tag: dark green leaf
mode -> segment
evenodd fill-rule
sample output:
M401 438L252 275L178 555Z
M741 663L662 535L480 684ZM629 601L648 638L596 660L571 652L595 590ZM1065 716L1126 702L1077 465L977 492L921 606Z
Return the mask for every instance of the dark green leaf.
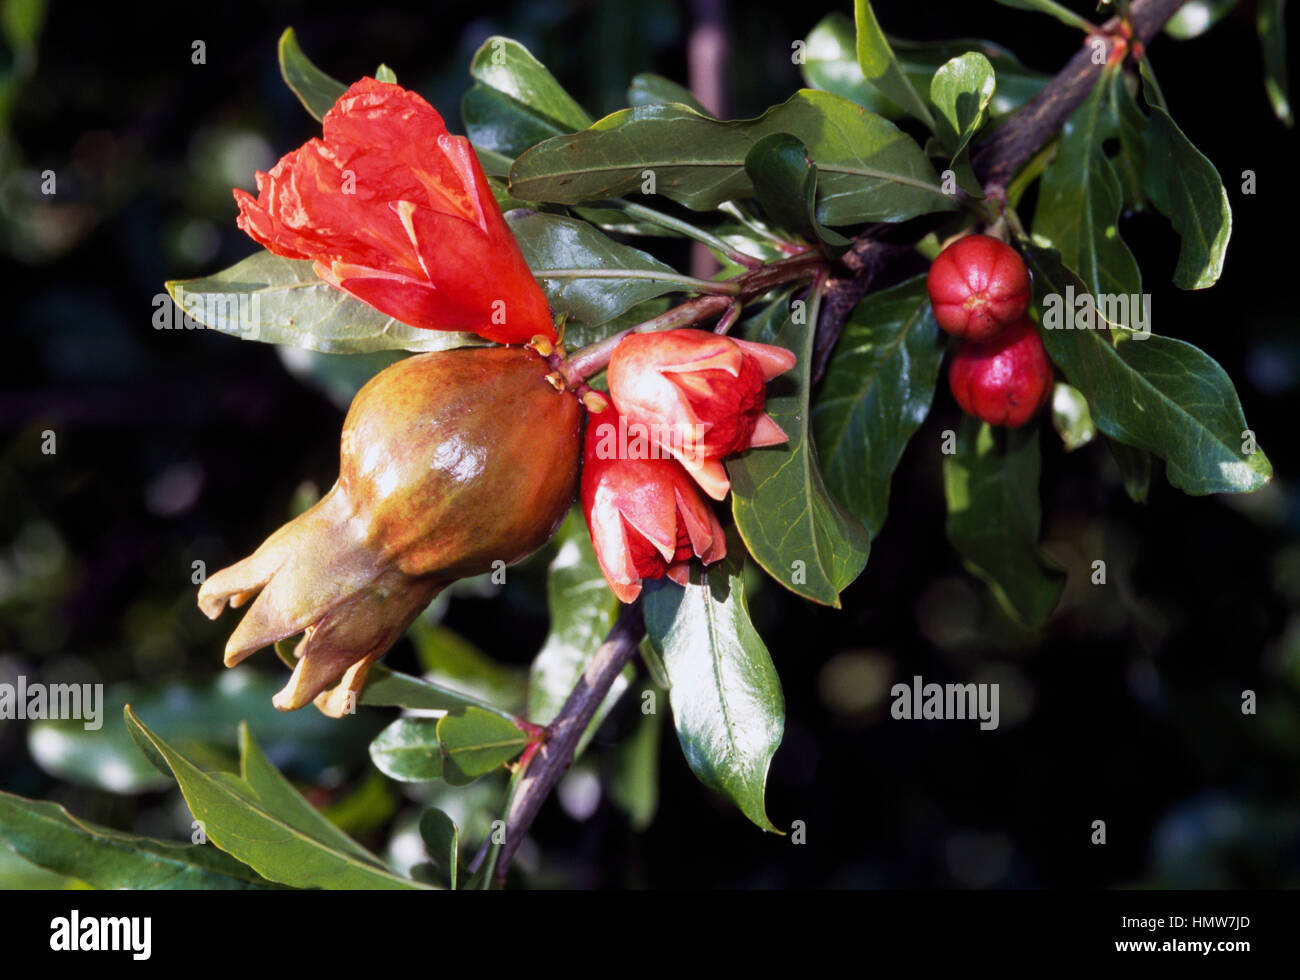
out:
M746 155L745 168L753 185L755 194L767 215L777 226L809 241L819 241L839 254L850 244L849 240L831 230L824 228L816 219L817 170L810 160L802 142L789 134L773 133L758 140Z
M688 106L703 115L711 115L687 88L662 76L651 73L642 73L633 77L628 89L627 98L629 106L676 103Z
M299 46L293 28L287 28L281 36L279 43L279 60L282 77L304 106L317 120L321 120L348 87L325 74L308 59Z
M643 604L647 633L664 661L671 683L670 700L678 736L688 764L705 785L729 798L754 823L765 830L779 832L766 815L764 794L768 768L784 731L784 703L778 676L766 649L750 621L744 595L743 556L734 553L699 573L685 588L667 582L644 593Z
M1014 429L995 428L964 414L958 433L956 454L944 457L943 468L948 514L946 526L948 537L970 571L987 583L1007 612L1036 629L1044 624L1058 601L1066 581L1063 573L1045 560L1038 551L1041 515L1038 493L1040 462L1037 424Z
M167 282L167 288L175 304L193 319L205 325L243 339L300 347L327 353L365 353L384 350L435 351L484 343L472 334L415 328L399 322L319 279L310 260L288 260L264 250L211 277Z
M880 531L887 514L891 478L906 444L928 415L946 344L934 318L923 273L897 286L871 294L851 312L826 371L813 413L816 441L827 483L838 500L860 519L872 537Z
M996 85L993 67L985 56L977 52L971 52L949 60L937 70L930 85L930 99L937 111L937 132L943 141L950 157L956 157L965 148L981 124L986 110L993 97Z
M1035 241L1058 250L1065 265L1077 271L1092 295L1132 296L1141 292L1141 277L1135 258L1118 233L1118 220L1123 201L1122 189L1113 167L1102 150L1103 101L1109 90L1109 80L1105 74L1088 99L1066 122L1057 155L1044 174L1033 229Z
M1126 493L1134 502L1145 503L1148 497L1151 479L1152 465L1151 453L1125 444L1116 440L1107 438L1106 443L1119 469Z
M925 101L909 82L903 70L875 16L870 0L855 0L856 50L858 64L865 79L876 87L884 96L932 130L936 125Z
M439 719L428 717L398 718L382 731L370 745L371 758L377 768L392 779L405 782L428 782L442 777L442 757L436 730Z
M1044 329L1041 334L1049 355L1087 400L1097 429L1117 440L1154 453L1165 460L1169 483L1190 494L1252 491L1264 485L1272 476L1272 467L1262 450L1247 452L1247 425L1231 379L1215 361L1191 344L1151 334L1144 337L1125 330L1069 329ZM1080 294L1087 289L1053 251L1030 246L1027 250L1038 303L1048 294L1064 295L1068 286Z
M1125 206L1131 208L1139 208L1146 202L1146 195L1142 185L1146 166L1146 146L1144 137L1147 120L1126 82L1127 76L1123 71L1112 72L1107 104L1106 138L1115 138L1118 143L1118 154L1111 160L1122 186Z
M694 210L709 210L726 201L751 196L754 190L743 165L754 142L771 133L786 132L803 141L819 171L818 221L834 225L874 220L898 220L956 207L938 185L932 167L913 140L888 121L830 93L803 90L755 120L720 122L680 105L648 105L620 111L602 119L585 132L546 141L518 158L511 171L511 193L532 200L574 204L640 193L653 177L654 191Z
M553 314L565 313L584 324L599 325L644 301L683 289L680 283L651 278L656 275L677 276L675 270L643 251L618 243L587 222L546 213L514 211L507 219L533 272L592 269L630 272L626 278L581 278L539 276L539 282L546 293Z
M1044 87L1050 76L1028 70L1006 49L987 41L970 39L935 42L914 42L887 37L907 80L918 94L929 93L932 78L939 67L953 58L972 51L982 54L990 61L996 73L997 86L988 110L994 118L1012 112L1031 99ZM856 60L854 23L841 13L832 13L823 19L808 36L802 73L807 85L843 96L877 114L895 118L903 113L866 81Z
M430 806L421 813L418 829L427 851L434 862L448 874L450 888L454 890L457 886L458 868L459 828L446 813Z
M652 823L658 804L659 757L662 721L662 715L657 709L668 690L654 690L656 711L641 711L634 732L617 746L613 754L609 790L611 800L627 813L632 828L641 833Z
M436 732L442 755L443 779L454 785L464 785L497 768L517 756L530 741L529 736L513 722L495 713L478 708L472 707L455 710L437 721Z
M348 889L419 888L423 886L393 873L326 821L268 765L243 728L240 737L245 750L245 772L242 778L226 772L204 772L162 740L137 719L128 705L125 712L128 728L137 739L149 742L166 761L175 776L193 816L202 823L209 840L268 879L292 886Z
M1095 32L1095 25L1055 0L997 0L1005 6L1044 13L1056 19L1065 25L1079 29L1088 34Z
M129 834L82 821L55 803L31 800L0 791L0 841L32 864L60 874L69 875L101 889L242 889L275 887L251 869L216 848L202 844L182 844Z
M1171 221L1181 238L1181 246L1173 282L1183 289L1199 289L1213 285L1220 276L1231 231L1232 217L1226 191L1213 164L1195 148L1163 109L1152 105L1146 133L1147 164L1144 176L1144 186L1154 206Z
M359 704L371 706L392 706L415 710L450 711L470 706L496 712L508 721L510 714L467 693L449 688L424 679L391 670L381 665L375 665L369 672L367 683L359 699Z
M870 539L866 529L831 496L822 480L811 432L810 382L814 314L802 306L796 324L786 292L747 324L746 339L775 344L797 353L798 362L792 371L769 383L767 411L790 439L780 445L749 450L726 463L732 483L732 505L737 527L755 560L773 577L798 595L839 608L839 594L860 574L867 561Z
M1294 121L1289 101L1289 90L1287 68L1286 32L1284 18L1284 0L1260 0L1257 15L1257 30L1261 41L1265 70L1265 87L1276 117L1289 127Z

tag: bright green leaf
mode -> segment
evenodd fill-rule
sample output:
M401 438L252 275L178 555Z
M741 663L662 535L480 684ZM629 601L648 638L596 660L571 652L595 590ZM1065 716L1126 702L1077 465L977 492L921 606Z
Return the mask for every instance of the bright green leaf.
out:
M1096 428L1089 412L1087 402L1082 393L1070 385L1058 381L1054 386L1051 404L1051 413L1053 426L1062 441L1065 451L1071 452L1093 441L1096 436Z
M984 115L994 95L996 84L993 67L985 56L977 52L971 52L949 60L937 70L930 85L930 99L937 110L937 131L952 158L965 149L983 121Z
M464 785L499 767L519 754L530 741L530 736L510 720L480 708L471 707L456 710L437 720L436 733L442 756L442 771L444 780L454 785Z
M370 747L371 758L377 768L392 779L404 782L428 782L442 777L442 757L436 730L439 719L428 717L404 717L394 721L375 738Z
M430 806L421 813L418 829L427 851L435 863L447 872L450 888L455 890L458 884L459 842L459 828L445 812Z
M1199 36L1204 33L1233 9L1239 0L1187 0L1164 25L1164 30L1169 36L1179 40L1188 40Z
M281 36L279 43L279 60L282 77L304 106L318 120L323 120L324 116L348 87L324 73L309 60L299 47L294 30L288 27Z
M910 83L879 24L869 0L855 0L856 48L857 59L864 78L898 106L934 131L935 123L927 105Z

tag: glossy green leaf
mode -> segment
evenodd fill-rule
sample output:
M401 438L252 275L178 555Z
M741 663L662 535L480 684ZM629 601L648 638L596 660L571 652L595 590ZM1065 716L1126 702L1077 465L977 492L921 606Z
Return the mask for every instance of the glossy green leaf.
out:
M1188 40L1199 36L1211 28L1237 5L1238 0L1188 0L1164 25L1164 32L1177 40Z
M547 296L553 314L567 313L570 317L588 325L602 324L642 302L683 289L682 284L673 281L651 278L656 275L678 276L674 269L645 252L617 242L587 222L548 213L515 211L510 214L508 220L527 262L535 274L544 270L593 269L629 272L627 278L578 278L538 276L538 280Z
M1114 439L1106 438L1106 443L1110 452L1118 467L1126 493L1135 503L1146 503L1150 488L1152 469L1152 454L1145 450L1129 446Z
M442 756L442 776L451 785L464 785L497 768L519 755L530 740L528 735L511 720L503 718L498 714L471 706L449 713L437 721L436 733Z
M486 40L471 61L470 72L476 83L465 96L461 107L467 133L474 145L513 157L535 144L553 136L585 129L592 123L589 115L559 84L545 67L520 43L508 38L496 36Z
M1093 441L1096 436L1096 428L1091 418L1086 399L1076 388L1058 381L1054 386L1051 402L1051 414L1053 427L1061 439L1065 451L1071 452Z
M436 351L484 343L472 334L423 329L408 326L322 281L314 271L312 261L286 259L263 250L210 277L167 282L167 289L176 305L193 319L209 327L242 339L300 347L327 353L365 353L383 350Z
M1265 87L1276 117L1287 126L1293 125L1294 119L1290 104L1287 65L1286 33L1284 15L1285 7L1284 0L1259 0L1257 16L1257 30L1261 43L1265 69Z
M779 832L766 815L764 796L769 765L783 735L784 702L777 674L767 651L750 620L744 595L743 556L733 554L703 571L692 571L692 582L684 588L668 582L643 594L643 608L648 636L663 659L671 683L670 700L677 734L689 766L705 785L729 798L750 820L765 830Z
M829 489L863 524L871 536L877 534L886 520L891 478L908 441L928 416L947 343L934 318L923 274L891 288L872 293L852 310L829 362L812 414L817 447Z
M348 87L324 73L311 62L302 51L292 28L287 28L281 36L278 48L280 68L283 79L309 112L318 120L323 120L324 116Z
M1247 452L1246 422L1232 382L1220 366L1204 352L1182 341L1150 334L1143 339L1125 330L1047 329L1040 331L1050 358L1061 368L1070 384L1083 393L1098 429L1113 438L1164 458L1169 483L1189 494L1250 491L1262 487L1272 476L1272 467L1262 450ZM1079 278L1064 266L1056 252L1031 246L1027 248L1037 302L1049 293L1064 294L1068 285L1077 292L1087 290Z
M651 73L642 73L633 77L627 92L628 105L633 107L656 104L680 104L685 105L703 115L711 115L708 111L685 86L659 75Z
M421 813L418 829L427 851L435 863L447 873L451 890L457 889L459 870L459 827L445 812L430 806Z
M55 803L31 800L0 791L0 842L32 864L59 874L71 876L101 889L250 889L276 887L246 866L215 847L202 844L183 844L124 833L83 821Z
M957 437L957 453L943 459L943 474L948 513L946 527L948 537L969 571L987 583L1006 611L1034 628L1044 625L1059 600L1066 579L1063 573L1044 559L1038 550L1041 516L1039 493L1040 456L1036 423L1014 429L995 428L963 414Z
M406 717L395 720L375 738L370 747L371 758L377 768L392 779L404 782L428 782L442 777L442 756L436 730L439 719L427 717Z
M395 671L378 664L371 668L366 685L358 701L360 705L398 707L414 710L451 711L467 707L474 707L496 712L503 718L510 719L510 713L485 702L466 692L456 690L434 682Z
M582 133L549 140L524 153L511 168L511 191L517 196L532 200L572 204L638 194L653 180L654 191L694 210L709 210L729 200L751 196L754 191L743 164L754 143L773 132L789 133L804 143L819 171L818 221L834 225L876 220L900 220L956 206L940 189L932 167L914 141L890 122L830 93L804 90L755 119L722 122L680 105L648 105L615 112Z
M996 84L993 67L985 56L977 52L969 52L947 62L937 70L930 84L930 99L937 111L937 132L951 157L955 157L965 149L983 121L984 115L994 95Z
M755 194L767 215L777 226L809 241L820 242L838 255L850 244L849 239L821 225L816 219L817 169L812 163L802 142L789 134L773 133L758 140L746 156L745 167L753 186Z
M786 293L776 299L747 325L746 339L778 345L796 353L799 361L791 371L768 383L766 410L790 439L786 444L749 450L725 463L731 480L732 507L737 526L752 556L773 578L801 596L839 608L839 595L861 572L867 561L870 539L867 530L830 495L822 478L811 431L810 380L814 314L803 307L796 323Z
M1073 113L1065 125L1055 160L1048 166L1042 180L1033 226L1034 241L1060 251L1063 262L1078 273L1092 295L1132 296L1141 292L1141 275L1135 258L1119 234L1118 221L1124 194L1113 166L1102 150L1103 107L1110 79L1104 74L1088 99Z
M642 711L632 734L619 743L613 753L608 791L611 800L627 814L632 828L638 832L644 831L653 821L658 805L659 761L663 713L659 708L668 692L664 690L655 690L655 711Z
M1173 282L1183 289L1200 289L1213 285L1220 276L1232 226L1232 215L1226 191L1214 166L1187 138L1163 109L1152 105L1145 135L1147 155L1144 186L1154 206L1169 219L1180 236L1181 244Z
M996 0L1005 6L1047 14L1065 25L1079 29L1088 34L1092 34L1096 28L1094 24L1055 0Z
M1051 76L1026 69L1008 50L991 42L974 39L961 39L937 42L911 42L890 36L888 40L905 75L918 96L929 93L932 78L938 68L955 57L974 51L988 59L996 72L997 86L988 109L993 117L1009 114L1039 93ZM837 11L821 20L807 38L802 71L805 82L810 86L840 95L880 115L895 119L903 113L864 78L856 57L854 24L851 19Z
M613 625L619 609L619 602L609 589L595 556L586 523L579 509L574 507L556 536L557 550L548 569L547 592L550 626L544 645L533 662L530 675L527 715L534 724L549 724L555 718ZM578 755L628 686L627 671L615 680L584 734L578 750Z
M424 886L393 873L326 821L266 761L247 734L246 727L241 728L244 774L202 771L142 724L128 706L125 712L128 728L136 739L162 757L173 772L194 818L202 823L209 840L268 879L292 886L342 889L419 888Z
M876 17L870 0L855 0L856 50L858 64L865 79L872 84L887 98L933 131L935 123L927 105L910 83Z

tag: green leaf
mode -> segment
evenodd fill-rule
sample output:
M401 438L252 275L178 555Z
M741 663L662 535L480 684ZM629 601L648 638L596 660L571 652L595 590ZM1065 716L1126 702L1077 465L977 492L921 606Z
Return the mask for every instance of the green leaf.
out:
M1232 226L1232 215L1226 191L1213 164L1193 146L1165 110L1153 105L1145 135L1147 155L1144 186L1154 206L1169 219L1180 236L1181 246L1174 276L1174 284L1185 289L1199 289L1213 285L1220 276Z
M417 888L425 887L393 873L321 817L265 760L243 727L240 740L245 750L243 778L227 772L204 772L142 724L128 706L124 712L131 735L163 757L175 776L193 816L202 823L209 840L268 879L292 886L342 889Z
M1139 208L1147 201L1142 179L1146 169L1147 152L1144 136L1148 122L1127 84L1124 71L1111 72L1111 82L1109 87L1105 138L1116 138L1119 150L1112 162L1123 189L1124 207Z
M889 99L906 112L925 124L931 130L935 130L935 122L925 102L909 82L903 70L875 16L870 0L855 0L856 48L857 60L864 78L878 89Z
M631 272L627 278L568 278L557 276L538 276L538 280L547 296L553 314L567 313L570 317L588 325L598 325L649 299L682 290L681 283L644 277L656 275L677 276L676 270L643 251L617 242L587 222L548 213L515 211L509 215L508 222L533 272L590 269Z
M659 758L663 714L656 711L641 711L635 730L614 749L608 790L611 801L625 811L634 830L641 833L652 824L658 804ZM667 690L655 690L656 706L668 694Z
M1073 27L1081 30L1088 34L1092 34L1096 29L1096 25L1054 0L997 0L1000 4L1018 9L1041 12L1056 19L1067 26Z
M1118 218L1124 199L1118 177L1102 149L1103 100L1110 88L1105 73L1086 101L1071 115L1063 130L1057 155L1044 174L1033 225L1034 241L1059 251L1065 265L1077 271L1093 295L1131 296L1142 292L1138 263L1118 233Z
M1219 364L1197 348L1182 341L1150 334L1144 338L1127 330L1045 329L1040 333L1050 357L1062 370L1070 384L1083 393L1098 429L1112 438L1163 457L1169 482L1186 493L1247 492L1260 488L1272 477L1272 467L1262 450L1244 453L1247 425L1233 384ZM1080 294L1087 289L1076 275L1063 265L1057 253L1030 245L1027 249L1037 302L1049 294L1064 295L1068 286Z
M374 77L379 81L393 84L397 84L397 78L395 72L389 66L381 63L376 70Z
M767 215L777 226L806 240L820 242L838 254L848 247L850 240L822 226L816 219L817 168L812 163L802 142L789 134L773 133L760 139L753 146L745 158L745 168L753 185L755 194Z
M535 144L552 136L586 129L592 121L589 115L559 84L545 67L520 42L504 37L495 36L486 40L473 57L469 70L476 83L465 96L461 107L468 136L475 145L513 157Z
M1189 0L1164 24L1164 32L1177 40L1188 40L1199 36L1211 28L1237 5L1238 0Z
M929 413L947 343L933 316L924 273L892 288L876 292L853 308L828 365L813 412L814 432L828 488L864 525L870 536L878 534L886 519L891 478L907 443Z
M526 674L520 668L503 666L482 652L473 644L444 625L426 621L423 617L416 620L408 632L426 681L446 685L510 712L523 708L526 691Z
M515 757L529 744L530 736L511 720L503 718L498 714L474 707L455 710L437 720L436 733L442 756L442 776L451 785L464 785L501 766Z
M428 807L421 814L418 826L420 835L430 856L436 864L448 873L449 886L453 891L458 887L459 827L445 812L433 807Z
M426 782L442 778L442 757L436 730L440 719L425 717L408 717L397 719L382 731L370 745L371 758L377 768L392 779L404 782Z
M166 287L176 305L193 319L209 327L244 339L304 348L325 353L365 353L383 350L436 351L484 343L476 335L410 327L320 280L310 260L289 260L264 250L211 277L167 282ZM155 312L156 325L165 310Z
M671 682L670 701L677 733L688 764L703 784L729 798L753 823L766 830L780 833L767 817L764 801L765 785L771 759L780 743L784 726L784 702L777 674L766 649L750 621L744 594L743 557L733 551L727 558L699 572L685 588L666 582L643 593L643 608L648 636L662 657Z
M753 558L776 580L801 596L839 608L839 594L859 576L867 561L870 539L867 530L830 495L822 479L811 431L810 390L814 311L802 309L802 323L794 323L787 291L747 324L746 339L774 344L795 352L799 360L793 370L769 383L766 410L788 436L788 443L750 450L727 462L735 522Z
M979 129L985 113L993 97L996 85L993 67L985 56L977 52L971 52L949 60L937 70L930 85L930 98L937 111L937 131L949 153L954 158L966 148L975 132Z
M1054 386L1051 404L1051 412L1053 427L1061 438L1065 451L1071 452L1093 441L1096 436L1096 428L1089 412L1087 402L1082 393L1070 385L1058 381Z
M414 710L454 711L468 706L495 712L505 719L510 721L510 713L485 702L474 696L424 679L397 672L378 664L371 668L367 683L358 700L360 705L398 707Z
M30 863L58 874L69 875L101 889L242 889L275 887L251 869L216 848L200 844L182 844L123 833L75 818L65 809L55 803L31 800L0 791L0 841Z
M627 96L629 107L658 104L679 104L687 106L702 115L711 115L708 111L685 86L659 75L651 73L642 73L633 77L628 89Z
M938 42L912 42L888 36L888 40L907 79L918 95L929 92L933 75L944 63L973 50L987 58L996 72L997 86L988 112L995 117L1010 113L1037 95L1051 77L1025 68L1008 50L991 42L970 38ZM802 74L807 85L842 96L878 114L894 119L903 114L900 110L865 79L856 59L854 26L852 20L840 13L832 13L819 22L807 39Z
M1005 610L1031 627L1039 628L1047 621L1064 588L1065 574L1046 561L1038 551L1041 515L1038 493L1040 462L1037 424L1011 429L996 428L964 414L958 431L956 455L944 457L943 472L948 514L946 528L948 536L969 571L987 583Z
M1295 120L1289 103L1289 90L1286 57L1286 34L1284 18L1284 0L1260 0L1257 15L1257 30L1261 43L1265 69L1265 87L1276 117L1289 128Z
M1147 451L1130 446L1116 440L1107 438L1106 443L1119 469L1126 494L1136 503L1146 503L1150 487L1152 467L1152 455Z
M278 47L278 52L281 74L289 88L294 92L307 110L318 120L323 120L324 116L348 87L324 73L309 60L299 47L294 30L288 27L281 36Z
M546 639L531 668L527 712L528 718L535 724L549 724L555 718L613 625L620 605L608 587L596 559L585 520L577 507L571 510L556 537L557 551L548 569L547 590L550 626ZM616 679L585 732L577 751L578 756L627 687L629 671Z
M890 122L830 93L804 90L755 119L721 122L681 105L648 105L615 112L582 133L551 139L522 154L511 169L511 192L521 198L571 205L639 193L653 176L654 191L694 210L710 210L729 200L751 196L754 190L743 164L755 141L778 131L795 136L805 144L819 172L818 221L834 225L873 221L895 221L956 207L939 186L932 167L916 143Z

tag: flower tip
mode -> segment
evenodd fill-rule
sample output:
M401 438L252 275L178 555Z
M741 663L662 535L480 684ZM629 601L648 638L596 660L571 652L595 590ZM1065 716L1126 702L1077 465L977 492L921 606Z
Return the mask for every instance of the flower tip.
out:
M699 462L678 457L690 475L705 493L714 500L720 501L724 500L731 487L724 467L719 460L710 460Z
M788 441L788 436L767 413L762 413L757 418L753 434L749 443L749 448L764 447L782 444Z
M769 380L789 370L795 365L797 358L793 352L778 346L736 339L735 343L740 346L745 355L754 359L761 369L765 380Z

